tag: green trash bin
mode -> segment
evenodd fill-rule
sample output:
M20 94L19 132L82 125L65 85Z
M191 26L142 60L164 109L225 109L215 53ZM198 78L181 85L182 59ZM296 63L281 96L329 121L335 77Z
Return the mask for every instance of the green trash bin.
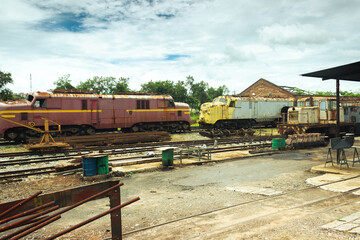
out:
M277 150L284 150L285 148L285 139L283 138L274 138L272 141L272 149Z
M162 150L162 165L165 166L173 166L173 151L174 153L173 149L165 149L167 150Z
M108 156L106 155L102 156L98 156L97 159L97 173L100 174L100 175L109 173Z

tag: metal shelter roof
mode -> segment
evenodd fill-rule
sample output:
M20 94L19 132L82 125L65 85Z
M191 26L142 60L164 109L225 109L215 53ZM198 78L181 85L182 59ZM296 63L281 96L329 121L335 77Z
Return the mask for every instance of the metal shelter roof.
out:
M331 68L313 72L304 74L301 74L301 76L322 78L322 80L336 79L341 80L356 81L360 81L360 61L344 65Z

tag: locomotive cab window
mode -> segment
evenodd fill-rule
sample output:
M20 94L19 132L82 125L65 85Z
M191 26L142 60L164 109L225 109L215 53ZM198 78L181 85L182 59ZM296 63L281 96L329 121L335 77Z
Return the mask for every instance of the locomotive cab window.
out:
M175 107L174 101L172 100L167 100L167 107Z
M220 100L219 101L226 104L228 101L228 100L224 98L220 98Z
M235 107L235 101L231 101L229 105L229 107Z
M37 108L46 108L47 106L46 99L37 99L34 104L34 107Z

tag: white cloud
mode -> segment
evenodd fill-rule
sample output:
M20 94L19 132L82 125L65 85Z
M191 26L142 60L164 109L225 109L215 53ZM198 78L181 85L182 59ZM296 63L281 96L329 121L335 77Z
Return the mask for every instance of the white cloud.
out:
M107 0L54 0L34 1L8 0L3 3L0 9L0 70L13 73L14 85L8 86L17 91L29 91L29 74L33 75L33 90L45 90L53 88L53 82L68 72L75 85L94 76L130 77L130 88L139 90L141 84L151 80L185 80L186 76L191 75L198 81L203 80L215 87L225 84L231 91L240 92L261 77L280 85L296 86L308 90L334 90L334 86L316 79L300 77L299 74L348 63L358 60L360 34L355 23L360 16L360 2L353 0L344 1L332 0L315 2L308 0L296 1L238 0L176 0L172 1L158 0L129 0L125 1ZM187 56L173 59L165 60L170 56ZM354 90L345 83L342 87Z
M279 24L273 24L275 25L267 26L263 27L258 31L261 39L267 43L274 44L287 45L291 45L298 46L296 45L319 44L325 44L332 40L333 36L331 34L324 30L309 24L303 25L295 24L283 26Z

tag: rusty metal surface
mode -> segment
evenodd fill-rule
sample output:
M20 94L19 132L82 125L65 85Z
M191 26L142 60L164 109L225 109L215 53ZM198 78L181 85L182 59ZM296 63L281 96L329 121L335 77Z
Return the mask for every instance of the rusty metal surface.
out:
M56 93L40 92L36 92L32 95L37 97L52 98L81 98L85 99L87 98L92 99L96 98L111 99L158 99L167 99L172 100L172 97L168 95L130 95L126 94L122 95L110 95L94 94L64 93Z
M23 224L28 222L29 221L33 219L35 219L40 216L44 215L48 213L56 210L59 209L59 206L55 206L51 208L36 214L30 216L13 223L11 223L7 225L0 228L0 232L6 231L11 229L16 228L23 225Z
M22 212L42 205L49 202L54 201L61 208L73 205L82 200L90 197L106 189L118 184L118 181L109 181L107 182L103 182L99 183L89 186L84 186L80 187L57 192L53 193L45 194L39 196L35 198L31 201L27 202L23 205L21 209L15 209L12 214L17 214ZM0 213L6 210L15 204L20 202L21 200L16 201L8 202L0 204Z
M141 199L138 197L135 198L126 202L122 204L120 204L104 212L82 222L75 225L56 234L48 238L45 239L47 240L54 239L61 236L78 228L82 226L100 218L110 213L112 213L121 209L121 208L126 206L139 200ZM122 238L121 234L114 234L114 231L112 234L112 239L114 240L118 240L122 239ZM120 228L121 230L121 226L120 224Z
M31 228L12 238L14 240L20 239L21 238L41 228L61 218L60 214L55 216L47 220L43 221L39 224L38 224Z
M70 189L49 194L41 195L34 199L34 195L26 199L0 204L0 212L8 213L8 211L4 211L10 207L12 213L17 214L19 208L15 206L21 206L21 210L26 211L17 215L13 215L13 220L17 217L26 215L43 208L47 207L56 203L57 206L51 208L9 224L0 228L0 232L6 231L10 229L19 227L32 222L33 223L0 239L19 239L60 218L62 213L66 212L86 202L100 198L109 197L111 209L69 229L65 230L67 232L71 231L76 228L103 216L110 213L111 215L112 235L112 239L121 239L121 208L135 201L139 200L139 197L125 203L121 204L120 199L120 187L124 184L117 181L109 181L96 184ZM38 219L37 218L50 212L59 209L61 206L63 209L49 216ZM28 199L32 199L34 201L29 201ZM37 207L38 204L42 207ZM6 221L10 219L9 217Z
M14 215L5 219L0 220L0 225L8 222L15 219L28 215L32 213L43 209L55 204L55 202L53 201L48 203L47 203L43 205L32 209L21 213L16 215Z
M33 199L37 196L41 194L42 192L43 191L39 191L37 192L31 196L15 204L7 209L8 210L1 211L0 218L0 219L5 218L3 217L7 215L11 212L14 212L15 210L28 202Z
M131 133L109 134L101 134L89 136L84 136L60 137L54 138L55 142L59 142L71 144L69 145L74 146L80 145L85 146L97 145L96 146L104 145L119 144L123 144L143 142L154 142L170 140L170 136L168 132L162 131L160 132L153 132ZM36 139L29 139L29 146L36 143L40 140ZM28 148L31 149L31 147Z

